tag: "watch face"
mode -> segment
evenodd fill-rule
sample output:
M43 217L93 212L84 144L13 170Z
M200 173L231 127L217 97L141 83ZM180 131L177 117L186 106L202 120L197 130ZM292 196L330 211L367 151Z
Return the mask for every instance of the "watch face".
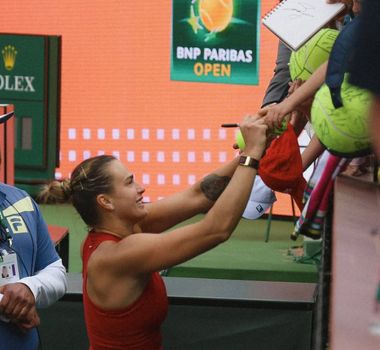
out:
M248 156L240 156L239 164L245 166L251 167L257 170L260 162L255 159Z

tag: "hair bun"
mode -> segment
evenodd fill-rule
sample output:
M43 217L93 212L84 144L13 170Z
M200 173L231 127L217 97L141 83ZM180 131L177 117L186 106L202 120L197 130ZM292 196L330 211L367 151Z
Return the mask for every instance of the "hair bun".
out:
M47 204L55 204L66 203L71 201L71 196L72 192L70 182L71 181L67 179L61 180L63 181L54 180L47 184L43 186L41 190L36 199L38 203Z
M61 183L59 183L64 196L67 198L69 198L72 194L72 190L70 182L70 180L66 179L63 180L59 182Z

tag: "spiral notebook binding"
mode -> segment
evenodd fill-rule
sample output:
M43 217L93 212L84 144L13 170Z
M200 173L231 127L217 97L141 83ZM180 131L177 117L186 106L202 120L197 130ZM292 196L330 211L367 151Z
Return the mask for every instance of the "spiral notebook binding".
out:
M262 19L262 20L266 20L268 18L281 7L282 7L287 0L282 0L280 3L275 6L267 13L266 13Z

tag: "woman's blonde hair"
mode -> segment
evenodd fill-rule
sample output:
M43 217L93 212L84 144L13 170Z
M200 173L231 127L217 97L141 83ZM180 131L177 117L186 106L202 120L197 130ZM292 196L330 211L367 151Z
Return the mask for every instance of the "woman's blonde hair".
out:
M99 194L112 192L112 177L108 169L109 163L117 159L109 155L102 155L87 159L81 163L74 169L70 178L61 181L55 180L44 186L37 197L37 202L48 204L72 203L84 221L89 226L93 226L97 224L98 217L97 212L97 205L96 198Z

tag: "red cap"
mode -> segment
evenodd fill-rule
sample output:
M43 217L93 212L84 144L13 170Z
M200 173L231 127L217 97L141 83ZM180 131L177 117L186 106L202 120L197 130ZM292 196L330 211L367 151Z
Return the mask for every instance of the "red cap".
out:
M291 124L288 122L287 130L280 136L272 141L270 147L266 150L265 154L261 160L258 172L265 184L274 191L288 193L292 196L301 211L303 208L303 194L307 184L303 176L302 160L297 137Z

